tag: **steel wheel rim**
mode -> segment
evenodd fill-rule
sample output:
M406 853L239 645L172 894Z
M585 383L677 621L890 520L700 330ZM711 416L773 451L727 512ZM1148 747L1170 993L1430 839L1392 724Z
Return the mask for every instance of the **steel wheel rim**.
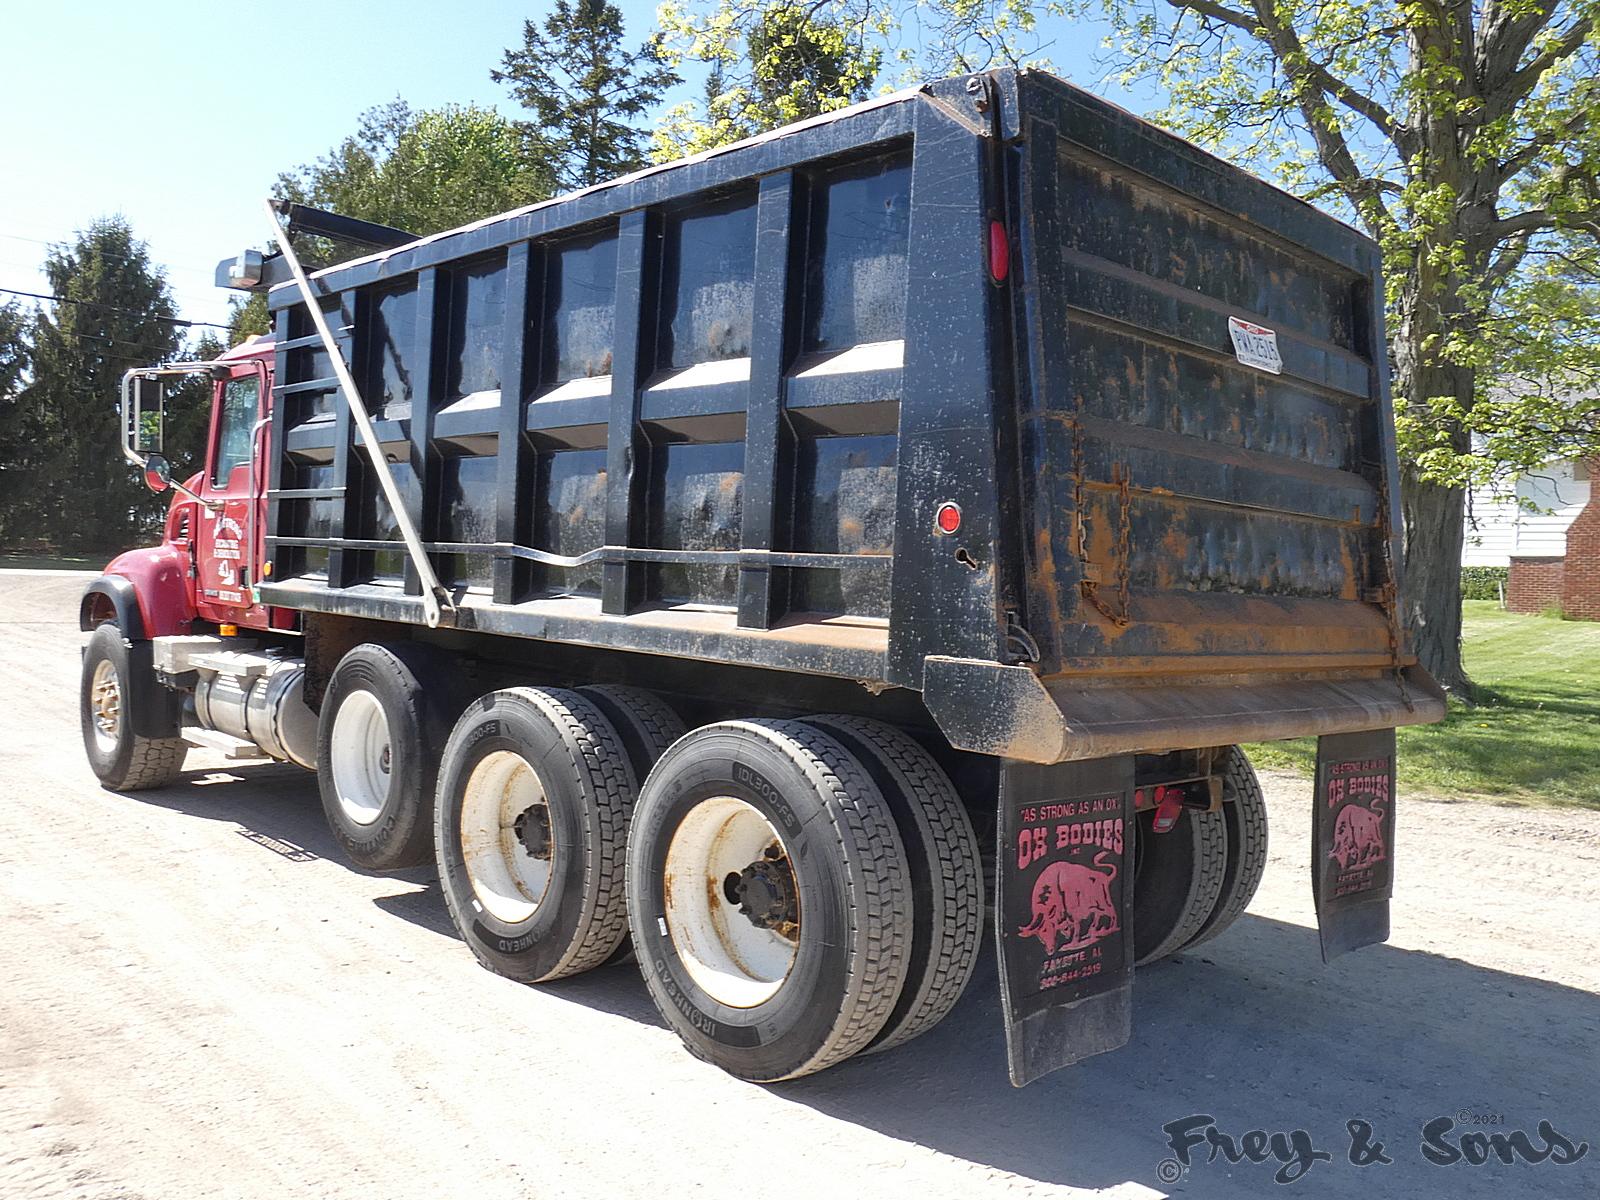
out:
M519 753L501 749L485 756L471 771L464 788L459 826L464 864L477 904L493 917L510 925L530 919L546 899L556 867L559 847L551 828L547 795L536 771Z
M369 691L357 690L344 697L335 716L330 748L331 772L339 805L346 816L357 825L370 826L378 820L388 796L393 753L387 717L379 700Z
M664 919L676 952L693 981L718 1003L747 1010L766 1002L779 992L798 958L800 924L798 893L786 845L760 810L740 799L719 795L696 803L674 831L664 862ZM781 882L786 875L793 920L781 922L781 930L757 925L731 894L730 876L741 877L755 871Z
M96 664L91 678L90 697L93 733L98 747L103 753L114 753L120 737L121 719L121 702L120 683L115 666L109 659L103 659Z

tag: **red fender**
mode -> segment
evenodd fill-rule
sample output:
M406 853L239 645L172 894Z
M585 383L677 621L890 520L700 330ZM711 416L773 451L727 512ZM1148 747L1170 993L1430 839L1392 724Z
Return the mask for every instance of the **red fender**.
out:
M149 638L189 633L195 614L187 551L176 546L166 544L156 547L135 549L119 556L106 566L105 575L125 578L131 583L141 619L144 637Z

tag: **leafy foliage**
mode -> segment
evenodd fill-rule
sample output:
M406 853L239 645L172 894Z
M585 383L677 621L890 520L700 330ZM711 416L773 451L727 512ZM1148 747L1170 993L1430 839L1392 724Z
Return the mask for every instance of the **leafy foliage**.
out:
M559 187L568 189L594 185L643 166L646 133L637 123L679 79L662 57L655 37L631 53L623 47L624 28L620 11L606 0L558 0L542 26L530 20L524 22L522 47L506 50L501 69L490 72L493 80L510 84L515 99L535 117L524 133L537 143Z
M29 486L33 481L32 460L38 448L38 424L40 416L36 399L26 395L31 354L29 335L31 318L20 304L0 304L0 546L16 546L28 535L18 520Z
M267 298L265 292L255 292L246 297L231 297L229 303L228 331L227 342L228 347L238 346L252 336L265 334L271 331L270 315L267 306Z
M1461 588L1464 601L1499 600L1502 588L1508 583L1509 568L1496 566L1464 566L1461 570Z
M489 108L459 104L420 112L398 99L363 113L356 132L315 162L280 176L279 191L285 198L424 235L438 232L547 198L551 193L551 171L528 131Z
M659 11L667 53L676 63L688 59L710 64L703 100L676 106L665 115L655 134L654 158L664 161L736 141L763 131L848 106L868 97L883 65L883 47L873 40L881 26L837 10L829 17L822 6L783 0L722 0L718 9L708 14L694 14L669 1Z

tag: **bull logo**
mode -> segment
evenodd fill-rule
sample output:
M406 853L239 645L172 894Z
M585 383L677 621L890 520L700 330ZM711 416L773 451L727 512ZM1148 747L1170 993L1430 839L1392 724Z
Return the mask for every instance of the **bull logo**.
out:
M1337 817L1329 857L1339 863L1341 870L1347 871L1382 861L1387 857L1383 833L1385 798L1379 797L1372 808L1353 803L1342 808Z
M1103 861L1110 853L1103 850L1095 855L1093 865L1064 861L1051 862L1043 868L1031 891L1032 921L1018 930L1020 936L1038 938L1048 954L1081 948L1119 931L1118 913L1110 889L1118 874L1117 863ZM1109 867L1109 871L1097 870L1103 866Z

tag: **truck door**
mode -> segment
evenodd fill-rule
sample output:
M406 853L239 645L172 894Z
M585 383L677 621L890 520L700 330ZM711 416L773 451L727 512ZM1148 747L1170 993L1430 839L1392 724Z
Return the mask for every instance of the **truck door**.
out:
M208 620L258 628L267 627L266 608L253 602L252 586L257 584L263 533L258 500L264 474L259 455L266 412L263 363L243 362L233 366L230 376L219 383L215 399L207 464L198 494L210 504L201 511L196 543L198 610Z

